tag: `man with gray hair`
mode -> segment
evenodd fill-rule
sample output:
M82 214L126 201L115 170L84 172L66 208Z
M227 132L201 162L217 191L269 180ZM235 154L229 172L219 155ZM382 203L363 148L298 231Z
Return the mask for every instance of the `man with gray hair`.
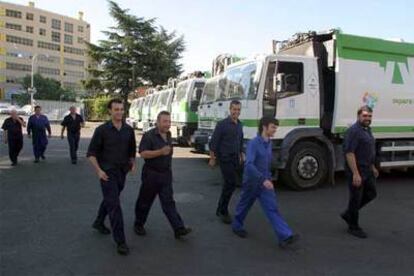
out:
M18 116L16 109L12 109L10 113L10 117L5 120L1 128L4 130L4 144L8 144L9 152L9 157L12 163L12 167L17 165L17 160L18 156L23 146L23 138L22 127L26 127L26 124L22 118Z

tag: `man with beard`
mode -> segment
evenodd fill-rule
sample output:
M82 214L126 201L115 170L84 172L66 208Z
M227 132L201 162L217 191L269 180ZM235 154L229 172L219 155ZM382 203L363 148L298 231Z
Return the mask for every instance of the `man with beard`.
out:
M374 199L376 196L376 179L379 173L375 166L375 140L372 134L370 126L372 118L372 109L367 106L363 106L357 111L358 118L357 122L348 129L345 135L344 144L344 150L346 161L346 168L345 170L349 187L350 195L348 207L346 211L341 214L342 219L348 224L348 233L359 238L367 238L367 235L359 225L359 210Z

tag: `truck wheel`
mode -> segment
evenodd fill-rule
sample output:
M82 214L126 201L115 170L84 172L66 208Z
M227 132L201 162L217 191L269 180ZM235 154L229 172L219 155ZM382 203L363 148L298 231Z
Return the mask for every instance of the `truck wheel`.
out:
M323 182L327 179L328 171L327 157L326 150L318 144L311 142L300 142L291 149L286 167L282 172L282 182L288 186L296 190L303 190L313 188L323 184Z

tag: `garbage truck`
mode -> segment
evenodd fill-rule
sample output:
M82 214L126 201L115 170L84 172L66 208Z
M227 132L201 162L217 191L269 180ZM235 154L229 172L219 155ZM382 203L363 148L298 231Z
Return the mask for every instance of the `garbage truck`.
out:
M334 173L344 169L345 163L342 144L346 130L356 121L358 108L365 105L373 109L372 131L376 139L378 165L380 169L406 169L414 167L414 44L400 41L396 41L346 34L339 30L332 30L325 32L299 33L289 40L277 43L274 53L254 57L231 65L221 74L207 81L198 110L199 120L199 127L193 136L193 142L199 151L209 151L209 142L216 123L229 115L229 103L236 98L242 103L241 119L246 140L252 139L256 135L259 120L263 115L277 118L280 124L273 140L274 161L272 167L276 179L277 172L280 180L294 189L301 190L312 188L327 183L334 184Z

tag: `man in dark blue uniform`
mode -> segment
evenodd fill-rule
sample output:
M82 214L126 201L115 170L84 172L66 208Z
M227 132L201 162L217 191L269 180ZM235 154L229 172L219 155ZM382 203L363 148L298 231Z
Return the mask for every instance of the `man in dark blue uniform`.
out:
M100 206L97 217L92 226L102 234L110 234L110 230L106 227L104 223L106 216L109 216L111 226L114 240L117 244L117 250L119 254L126 255L130 252L126 243L124 231L123 218L120 200L120 194L124 187L127 173L130 171L134 172L135 168L136 145L135 134L133 129L123 121L124 107L122 100L114 99L108 103L108 109L112 119L98 127L95 131L89 146L87 156L92 164L100 180L103 196L103 200Z
M77 164L77 152L79 144L81 127L84 127L84 121L81 115L76 112L76 106L71 106L69 110L71 112L66 116L65 116L61 124L62 125L61 138L64 139L64 132L67 128L67 138L69 145L72 164Z
M138 198L136 203L135 212L136 217L134 229L137 235L145 235L146 231L144 227L150 210L154 200L157 194L160 200L162 209L174 231L175 238L178 239L190 233L192 229L185 226L177 210L173 196L172 177L173 179L171 165L173 152L171 134L169 130L171 125L171 121L170 112L163 111L158 114L156 127L145 133L139 145L139 152L141 156L145 161L142 173L142 182Z
M4 144L8 144L10 161L12 162L11 166L16 166L18 161L18 156L23 146L23 138L22 127L26 127L26 124L22 118L17 115L17 110L13 109L10 114L11 116L4 121L2 127L4 131Z
M349 202L347 210L340 215L344 219L348 225L348 233L360 238L365 238L368 236L359 225L359 210L371 201L376 197L376 179L379 173L375 166L376 147L374 138L371 131L370 126L372 119L372 109L367 106L363 106L357 111L358 118L357 122L348 129L345 135L344 144L344 150L346 161L346 174L348 182L350 194Z
M273 156L271 139L274 135L279 123L275 118L265 118L260 119L258 135L253 139L249 141L247 148L242 190L240 200L237 206L234 220L232 224L233 232L241 238L245 238L248 234L244 228L244 221L250 209L256 200L258 199L279 241L279 245L284 248L292 244L297 241L299 236L294 234L279 212L277 205L276 195L274 190L274 186L272 182L271 165Z
M45 153L48 143L48 137L51 138L51 129L49 121L47 117L41 113L41 106L35 106L34 110L35 114L29 117L27 128L27 133L29 138L32 138L33 147L33 151L35 158L34 162L37 163L39 162L39 158L45 159ZM48 136L46 136L46 131L48 132Z
M224 223L229 224L232 222L228 209L229 204L237 183L237 174L244 159L243 146L243 128L242 124L239 120L241 109L241 103L234 99L230 104L230 115L225 119L218 122L213 133L210 144L210 158L209 165L213 168L216 164L216 158L219 162L219 165L224 179L224 183L216 212L216 214Z

